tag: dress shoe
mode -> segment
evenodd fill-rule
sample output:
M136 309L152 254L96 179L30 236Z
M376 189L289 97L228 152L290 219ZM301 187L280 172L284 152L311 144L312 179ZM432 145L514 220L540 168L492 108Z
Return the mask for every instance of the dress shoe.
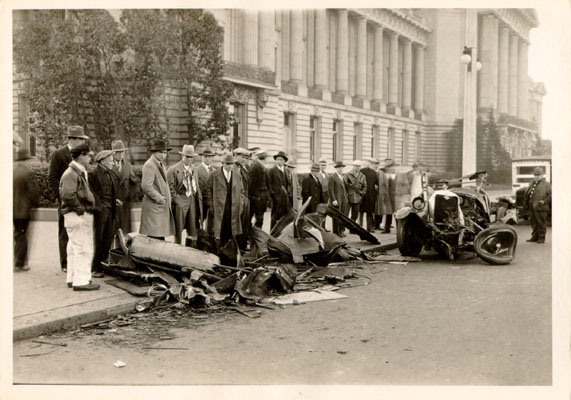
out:
M30 267L28 266L16 266L18 267L14 267L14 272L22 272L29 271L30 269Z
M63 273L67 273L67 267L62 267L62 269L61 269Z
M68 288L72 288L72 282L67 282L67 286Z
M385 231L384 229L382 233L386 233L386 234L390 233L390 229L385 229Z
M73 286L73 290L76 291L88 291L97 290L101 287L100 286L99 284L90 283L86 285L77 286Z
M94 278L103 278L105 276L103 272L92 272L91 275Z
M536 238L532 238L534 237L531 238L525 241L528 242L536 242L539 240Z
M545 239L538 239L536 242L536 243L541 244L545 243Z

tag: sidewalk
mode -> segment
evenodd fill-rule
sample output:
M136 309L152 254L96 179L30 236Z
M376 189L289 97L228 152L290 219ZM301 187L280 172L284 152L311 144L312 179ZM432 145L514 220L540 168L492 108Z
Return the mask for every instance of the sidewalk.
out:
M66 278L59 265L57 233L57 222L35 221L30 224L29 241L29 261L30 271L13 274L14 295L13 304L13 341L21 340L38 336L59 330L76 327L80 325L104 320L119 314L131 311L141 299L131 295L122 290L104 283L112 277L92 280L102 285L98 291L76 292L66 286ZM374 233L381 243L381 249L396 248L396 236L394 231L389 234ZM349 234L343 239L352 247L360 248L364 250L380 246L361 241L357 235ZM264 230L269 231L270 214L266 212ZM331 224L329 217L327 226Z

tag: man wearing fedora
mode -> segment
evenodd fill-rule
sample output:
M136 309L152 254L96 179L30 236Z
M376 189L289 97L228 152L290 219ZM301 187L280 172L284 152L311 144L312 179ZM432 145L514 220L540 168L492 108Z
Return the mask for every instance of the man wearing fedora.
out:
M534 170L534 175L533 180L529 185L525 193L524 200L524 208L528 208L532 230L531 238L526 241L528 242L535 242L540 244L545 243L546 227L548 214L551 202L551 184L545 180L543 175L544 173L543 168L537 167Z
M212 212L213 216L213 231L218 249L221 249L230 239L235 238L242 233L241 214L242 216L242 199L248 193L244 190L240 169L234 166L234 157L230 154L226 154L222 160L222 168L220 168L210 174L204 196L205 201L209 203L209 208Z
M320 203L324 203L324 197L320 179L319 178L319 170L320 172L319 164L315 163L311 165L310 173L304 179L302 183L302 200L304 204L310 196L311 198L310 202L306 211L308 213L313 213L317 211L317 207Z
M264 216L269 200L269 187L267 171L265 165L268 154L260 149L254 154L254 159L249 170L249 176L250 184L249 188L250 208L250 214L249 218L251 222L252 216L255 216L255 226L262 229Z
M292 207L293 211L297 212L299 208L300 190L298 176L295 171L296 167L295 160L290 159L284 164L287 168L286 170L288 178L288 186L290 190L289 194Z
M380 226L382 221L383 215L385 216L384 228L383 233L390 233L390 229L392 222L392 214L394 210L394 178L393 180L394 172L394 162L391 158L384 159L384 166L378 170L378 192L375 221L375 228L381 230Z
M67 249L68 238L64 223L64 218L61 212L61 199L59 193L59 186L61 177L69 165L72 160L70 149L89 140L89 137L85 135L83 127L76 125L72 125L67 128L68 143L62 147L54 151L51 155L48 176L48 183L57 196L59 220L58 221L58 237L59 247L60 265L63 272L67 272Z
M171 195L167 180L167 172L164 164L167 154L171 149L166 141L161 139L155 139L150 147L152 154L143 166L141 187L144 194L142 202L141 220L139 232L153 238L164 240L168 236L175 235L174 222L171 207Z
M276 162L275 166L270 169L268 173L271 199L272 199L271 220L271 230L279 220L290 211L291 207L292 207L287 172L284 164L289 160L285 152L280 151L273 157Z
M32 174L26 165L26 161L31 158L27 150L20 150L15 155L13 170L13 215L14 237L14 272L27 271L30 269L26 262L28 249L27 233L30 217L30 211L39 193L39 188L37 183Z
M95 204L95 199L88 181L87 167L91 160L92 154L87 144L83 143L71 148L72 161L60 179L59 193L62 202L61 211L64 217L64 222L69 238L67 249L68 253L68 264L66 280L67 286L75 291L89 291L99 289L99 284L92 283L91 267L94 254L93 217L93 211Z
M117 223L117 228L121 228L123 232L128 233L132 231L131 216L131 200L137 198L137 193L140 193L140 183L136 175L130 162L124 157L128 149L121 140L114 140L111 145L112 156L113 160L111 169L118 178L118 185L117 198L123 203L116 209Z
M203 151L199 153L202 159L201 163L197 166L196 170L198 175L198 179L201 192L203 194L205 193L206 187L210 173L212 173L215 169L212 165L212 161L215 155L213 151L210 147L206 147ZM206 201L202 201L202 215L203 219L206 219L206 230L208 233L212 233L213 219L211 213L208 213L208 205Z
M175 227L175 242L181 245L182 231L186 229L187 240L189 239L195 243L198 235L198 230L201 225L202 219L201 213L202 207L202 196L197 172L192 163L195 154L193 145L184 145L181 153L181 161L167 169L167 178L170 190Z
M88 174L90 185L95 199L95 203L93 215L94 223L95 250L92 265L92 277L99 278L103 277L103 269L101 262L107 259L116 229L117 213L118 205L120 208L121 202L117 197L118 189L118 178L116 174L111 171L113 163L113 152L110 150L103 150L94 157L97 164L96 169Z
M369 157L366 161L366 166L359 171L366 177L366 192L362 200L360 211L362 220L364 214L366 214L366 229L370 232L374 232L373 216L376 207L378 184L378 177L377 172L375 169L375 163L377 160Z
M343 174L343 169L345 166L342 161L337 161L334 165L335 173L330 176L328 180L328 188L329 202L332 206L337 208L343 215L348 215L348 200L344 177ZM344 235L344 224L333 219L333 232L342 238Z
M236 167L239 168L242 181L243 188L246 194L242 200L241 222L242 228L242 233L237 237L238 244L241 249L245 249L247 245L247 238L249 233L249 229L251 225L250 210L249 188L250 184L249 171L251 160L251 155L249 151L243 148L239 147L233 150Z

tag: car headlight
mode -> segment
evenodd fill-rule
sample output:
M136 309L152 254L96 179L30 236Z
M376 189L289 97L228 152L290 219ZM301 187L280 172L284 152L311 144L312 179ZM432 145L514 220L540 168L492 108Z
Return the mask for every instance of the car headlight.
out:
M411 203L412 208L416 211L421 211L424 209L425 205L425 201L423 197L417 197L413 199Z

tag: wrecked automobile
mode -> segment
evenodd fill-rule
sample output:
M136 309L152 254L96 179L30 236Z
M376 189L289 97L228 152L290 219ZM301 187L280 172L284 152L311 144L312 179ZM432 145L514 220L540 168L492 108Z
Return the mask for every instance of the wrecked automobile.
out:
M463 251L474 251L480 258L488 263L498 265L509 264L515 257L517 241L517 234L511 226L491 223L489 198L483 188L474 186L462 187L450 187L460 185L464 182L472 181L487 174L483 171L452 180L442 180L428 186L426 175L422 175L422 193L411 201L410 206L402 208L396 212L397 242L400 253L404 256L418 256L422 249L432 249L451 260L457 259Z

